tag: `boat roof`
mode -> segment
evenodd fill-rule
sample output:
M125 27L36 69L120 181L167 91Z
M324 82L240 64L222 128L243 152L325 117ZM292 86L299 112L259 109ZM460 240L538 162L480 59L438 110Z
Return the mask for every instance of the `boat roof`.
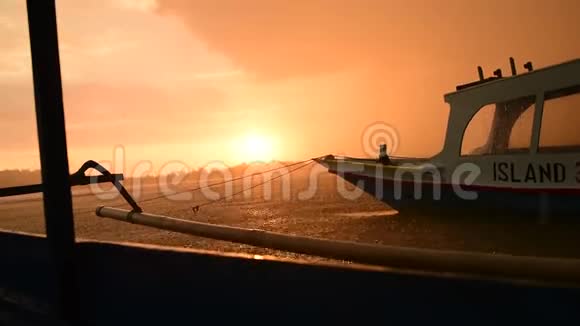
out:
M497 78L492 78L488 81L484 80L480 82L474 82L472 86L467 86L453 92L448 93L444 95L445 101L448 102L454 97L473 92L482 88L486 88L492 85L497 86L507 83L512 83L518 79L522 80L526 78L533 78L533 76L538 76L548 73L557 73L561 71L566 71L572 68L580 70L580 57L572 60L567 61L557 64L548 66L512 76L501 77Z

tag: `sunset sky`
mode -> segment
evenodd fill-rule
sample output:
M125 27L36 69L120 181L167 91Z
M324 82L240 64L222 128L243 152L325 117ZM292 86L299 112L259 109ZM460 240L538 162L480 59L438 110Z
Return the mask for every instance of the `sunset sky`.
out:
M453 91L456 85L477 79L476 65L483 66L487 74L501 67L507 75L509 68L508 58L513 55L519 66L530 59L536 68L580 57L580 0L399 1L377 0L302 0L292 1L258 0L58 0L57 7L70 167L75 171L85 160L111 161L115 146L123 146L128 169L143 160L151 161L156 169L172 160L180 160L193 167L218 159L232 165L244 161L275 159L297 160L329 153L365 156L361 140L365 127L381 120L395 127L400 137L396 155L428 155L436 153L442 145L448 111L442 94ZM0 5L0 148L2 154L0 168L39 168L25 0L1 0Z

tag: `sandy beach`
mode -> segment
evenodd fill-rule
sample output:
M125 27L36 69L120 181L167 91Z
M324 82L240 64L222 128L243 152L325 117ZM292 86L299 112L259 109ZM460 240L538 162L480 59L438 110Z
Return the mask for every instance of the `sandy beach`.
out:
M249 228L253 228L296 235L398 246L471 251L502 254L557 257L580 257L580 222L571 221L546 223L531 219L516 219L478 218L466 216L401 216L384 204L365 194L354 200L345 198L337 189L337 178L333 175L325 173L320 175L316 191L308 196L301 195L308 187L308 179L306 174L293 175L288 196L282 190L281 183L273 180L270 192L264 191L264 186L253 188L250 196L238 195L232 199L224 200L202 207L198 213L193 213L190 207L208 201L207 196L199 191L191 193L192 199L176 196L172 199L162 198L142 203L144 211L189 220ZM88 187L77 187L74 191L75 225L78 238L131 242L230 252L269 255L288 258L297 257L315 260L319 258L190 236L97 217L94 213L95 208L100 205L128 208L120 197L109 199L103 198L105 193L113 197L116 192L107 190L99 195L92 195ZM42 234L44 230L42 202L40 195L6 198L0 204L0 228ZM161 189L153 184L140 189L140 200L158 196ZM213 190L223 195L224 186L214 186ZM182 190L194 186L185 184L176 188ZM240 190L242 185L234 185L234 192Z

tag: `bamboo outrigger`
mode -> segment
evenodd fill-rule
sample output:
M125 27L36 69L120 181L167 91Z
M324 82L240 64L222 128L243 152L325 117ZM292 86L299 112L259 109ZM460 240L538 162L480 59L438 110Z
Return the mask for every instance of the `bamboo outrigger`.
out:
M122 221L164 230L261 247L311 255L369 265L416 270L472 275L476 275L499 278L505 277L538 282L556 282L564 284L580 284L580 260L574 259L523 257L504 255L481 254L466 252L409 248L341 241L283 234L256 229L249 229L184 220L155 214L142 213L121 209L101 206L96 209L96 215Z

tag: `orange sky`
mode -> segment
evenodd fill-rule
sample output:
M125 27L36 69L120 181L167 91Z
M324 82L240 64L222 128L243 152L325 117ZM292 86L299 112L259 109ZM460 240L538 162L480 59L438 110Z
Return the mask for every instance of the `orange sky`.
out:
M171 160L181 160L194 167L216 159L231 164L258 158L293 160L330 153L364 155L361 137L367 125L383 120L397 128L400 139L397 155L430 155L440 150L448 112L442 94L453 90L455 85L477 79L476 66L481 64L488 73L501 66L507 74L509 55L521 63L530 59L538 67L580 57L580 2L574 0L542 1L474 1L300 0L296 1L236 0L58 0L57 4L70 165L74 170L87 159L111 161L115 145L124 146L127 168L148 159L156 169ZM22 0L2 0L0 4L0 120L2 158L0 168L38 168L38 160L25 6ZM248 153L248 143L261 143L262 151Z

